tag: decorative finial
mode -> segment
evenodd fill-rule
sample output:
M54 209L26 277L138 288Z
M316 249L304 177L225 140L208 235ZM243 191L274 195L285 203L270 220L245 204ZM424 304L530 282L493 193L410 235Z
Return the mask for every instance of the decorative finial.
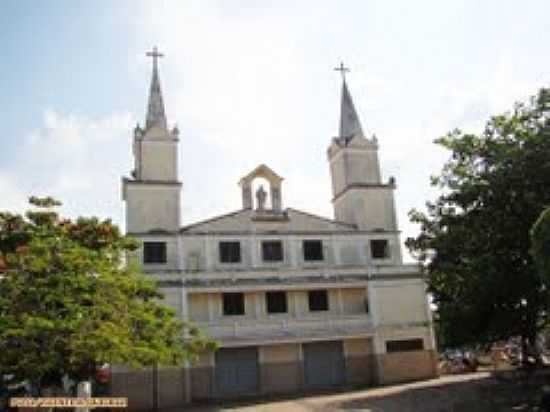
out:
M342 79L345 83L345 76L346 72L348 72L351 70L347 67L345 67L343 62L341 62L339 67L334 68L335 71L339 71L342 77Z

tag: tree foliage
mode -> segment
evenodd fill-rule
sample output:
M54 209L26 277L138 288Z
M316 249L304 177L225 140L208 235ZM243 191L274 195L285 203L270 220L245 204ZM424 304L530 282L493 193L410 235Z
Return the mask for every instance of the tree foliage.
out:
M547 207L541 214L531 229L531 253L536 264L540 275L545 279L550 281L550 207Z
M63 375L67 375L74 380L89 379L96 367L106 363L144 366L156 363L175 365L212 346L197 329L178 320L173 311L161 303L162 296L153 282L141 275L136 265L123 265L124 257L137 248L137 241L121 235L117 227L108 220L94 218L62 219L53 209L59 202L51 198L33 198L29 201L36 207L24 215L0 212L0 375L12 375L16 381L28 380L43 387L58 384Z
M546 323L548 299L548 277L539 276L530 252L530 229L543 209L550 203L550 90L543 89L527 103L518 103L512 112L492 117L481 134L471 134L456 130L435 141L452 153L438 176L432 177L432 184L443 192L435 201L427 203L427 212L410 211L411 221L420 224L420 235L407 240L408 249L425 265L428 285L436 306L439 329L445 342L449 345L488 343L514 336L521 336L528 341L533 341L537 332Z

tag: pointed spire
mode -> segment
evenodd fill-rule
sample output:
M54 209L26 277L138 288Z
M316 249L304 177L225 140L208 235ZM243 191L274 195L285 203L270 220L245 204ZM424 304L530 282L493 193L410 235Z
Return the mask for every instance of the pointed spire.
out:
M154 126L157 126L164 129L167 129L167 124L159 77L158 70L158 58L163 57L163 54L158 52L156 45L151 52L147 52L146 55L153 58L153 68L147 112L145 129L147 130Z
M342 86L341 107L340 120L339 137L345 139L346 141L357 135L364 136L359 118L355 109L352 98L347 85L345 74L349 69L345 67L341 62L340 66L334 69L341 72L342 78Z

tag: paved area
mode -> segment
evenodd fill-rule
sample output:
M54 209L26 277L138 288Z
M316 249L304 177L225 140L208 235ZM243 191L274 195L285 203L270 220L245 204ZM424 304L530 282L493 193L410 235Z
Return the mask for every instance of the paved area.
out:
M471 374L447 376L427 381L360 390L334 394L319 394L290 399L283 399L256 401L245 403L231 403L220 405L196 405L186 410L194 412L219 412L223 411L242 412L331 412L335 411L366 412L412 412L445 411L462 412L471 411L471 405L464 403L475 394L479 394L479 383L490 379L490 374L485 372Z

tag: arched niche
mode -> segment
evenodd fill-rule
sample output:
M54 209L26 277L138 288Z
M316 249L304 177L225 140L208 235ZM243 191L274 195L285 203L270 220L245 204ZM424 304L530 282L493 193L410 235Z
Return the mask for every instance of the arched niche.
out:
M282 184L283 178L276 174L274 171L264 164L262 164L254 169L254 170L242 178L239 183L241 187L243 207L245 209L252 209L254 204L254 197L257 193L253 193L253 186L252 186L254 179L259 177L265 179L269 184L269 193L271 206L273 211L278 212L282 210Z

